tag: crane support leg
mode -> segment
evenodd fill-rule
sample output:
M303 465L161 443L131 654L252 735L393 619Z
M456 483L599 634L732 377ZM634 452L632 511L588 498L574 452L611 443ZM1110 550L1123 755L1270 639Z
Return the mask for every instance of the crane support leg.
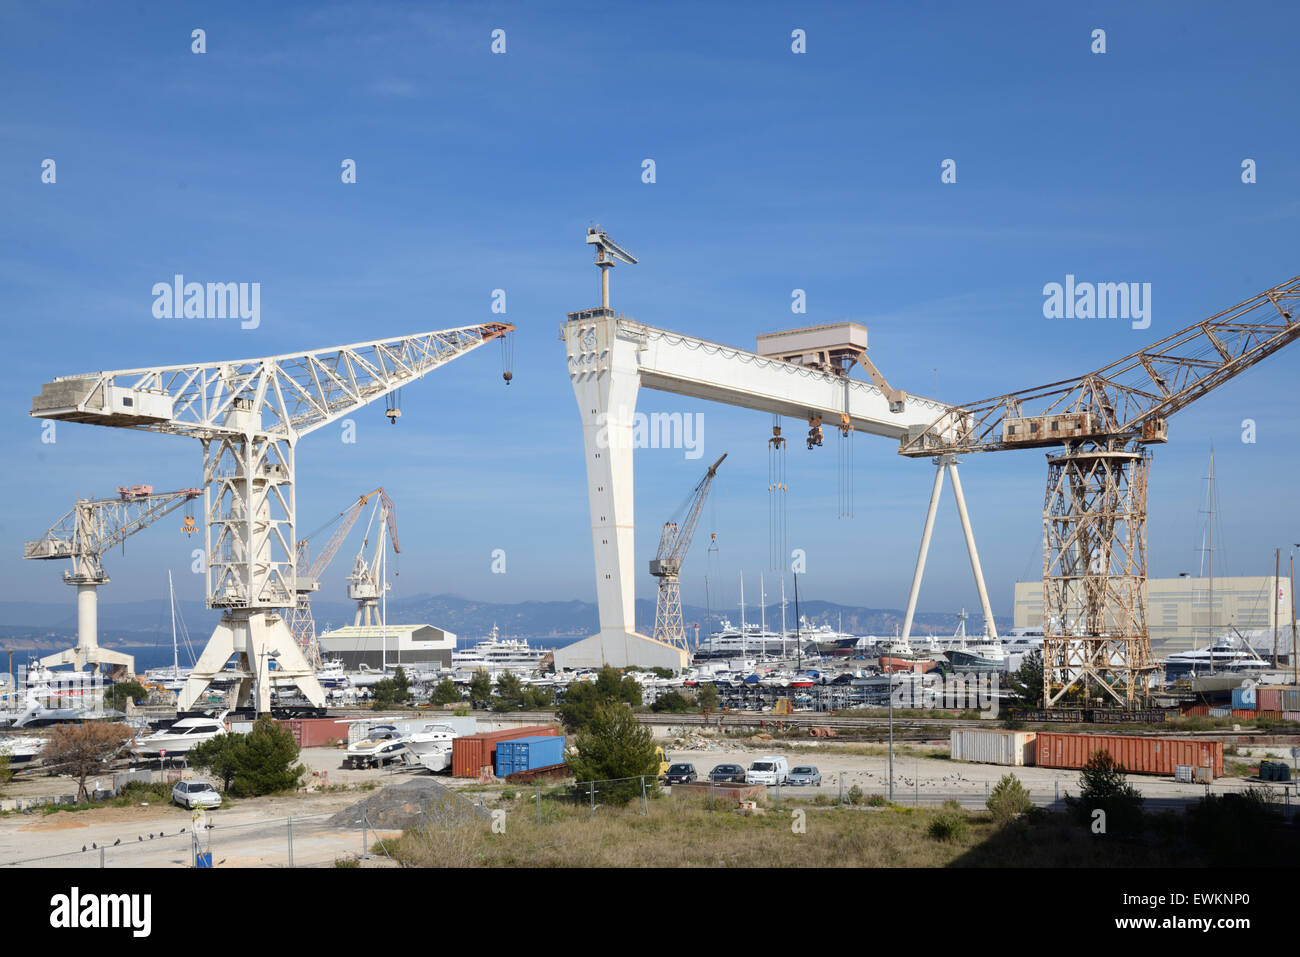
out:
M107 665L122 666L129 672L134 672L134 660L132 656L102 648L98 645L97 632L97 590L99 585L107 582L106 578L101 581L91 582L77 582L77 647L40 658L40 664L48 668L62 665L73 665L76 670L81 670L90 665Z
M902 634L902 639L906 642L909 638L932 533L935 518L943 484L944 468L943 461L938 461L922 537L908 599Z
M1043 673L1045 706L1054 707L1075 687L1088 702L1101 696L1124 708L1139 708L1148 696L1150 677L1156 667L1151 658L1146 618L1146 501L1150 456L1139 442L1120 440L1084 441L1069 445L1063 453L1048 455L1049 473L1044 510L1044 622Z
M324 706L324 694L312 670L281 615L267 612L234 611L224 615L209 640L179 696L178 711L190 711L213 679L221 676L227 662L233 656L239 655L237 707L255 707L257 713L269 713L271 709L271 678L290 679L318 707Z
M947 467L951 478L954 493L984 618L985 636L992 640L997 638L996 628L976 545L971 522L968 513L957 469L957 463L955 459L948 461Z
M902 640L907 641L910 635L932 534L938 504L941 496L945 471L950 475L957 507L985 622L985 635L992 639L997 639L996 629L979 558L972 527L957 469L957 462L952 456L945 456L935 459L936 473L929 502L920 546L909 593L902 634Z
M583 424L600 627L598 634L556 651L556 668L638 665L683 669L688 659L684 650L635 632L633 477L634 416L639 383L636 341L619 333L618 322L612 315L583 322L567 322L565 332L571 362L570 373Z

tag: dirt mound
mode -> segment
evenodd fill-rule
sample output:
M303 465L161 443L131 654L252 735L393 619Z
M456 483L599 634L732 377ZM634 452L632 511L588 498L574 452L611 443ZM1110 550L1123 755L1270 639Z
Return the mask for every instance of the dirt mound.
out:
M381 829L399 829L422 826L426 824L445 827L476 819L490 820L490 811L435 781L416 779L386 788L332 816L327 823L337 827Z

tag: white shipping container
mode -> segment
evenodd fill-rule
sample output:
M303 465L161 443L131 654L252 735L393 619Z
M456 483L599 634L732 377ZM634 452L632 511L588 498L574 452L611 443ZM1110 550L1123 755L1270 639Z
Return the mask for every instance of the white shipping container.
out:
M953 760L1011 766L1033 766L1035 762L1035 750L1036 732L964 728L957 728L950 731L950 755Z

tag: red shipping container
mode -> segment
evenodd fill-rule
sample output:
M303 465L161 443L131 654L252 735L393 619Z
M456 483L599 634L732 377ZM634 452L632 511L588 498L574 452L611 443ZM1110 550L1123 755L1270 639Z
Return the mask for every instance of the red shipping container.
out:
M1256 690L1257 708L1261 711L1291 711L1300 710L1300 690L1289 686L1258 686Z
M1209 705L1202 704L1198 705L1187 706L1183 708L1182 713L1185 716L1208 717L1209 711Z
M335 741L347 742L349 725L334 718L308 718L283 720L279 722L281 726L288 728L294 735L294 739L300 748L324 747Z
M1081 769L1093 754L1099 751L1107 752L1130 773L1173 776L1176 765L1188 765L1197 768L1209 768L1215 777L1223 775L1223 742L1200 739L1114 735L1073 734L1048 732L1040 732L1037 739L1036 764L1042 767Z
M484 767L495 767L496 742L531 736L559 736L561 732L558 726L531 726L454 738L452 745L452 775L458 777L477 777Z

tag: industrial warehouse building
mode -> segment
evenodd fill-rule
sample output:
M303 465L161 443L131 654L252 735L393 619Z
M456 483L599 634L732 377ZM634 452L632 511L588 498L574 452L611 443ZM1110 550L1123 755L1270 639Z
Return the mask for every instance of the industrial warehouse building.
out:
M1289 652L1292 605L1291 584L1286 576L1276 579L1271 576L1214 578L1212 608L1210 578L1148 578L1148 628L1153 651L1159 656L1204 647L1213 639L1232 632L1233 627L1244 633L1268 633L1264 635L1251 634L1251 644L1261 652L1263 638L1271 651L1271 635L1275 622L1280 635L1286 634L1286 646L1280 651ZM1016 582L1014 597L1014 628L1041 628L1043 624L1043 584L1039 581Z
M322 657L328 659L337 658L342 660L345 669L355 670L362 664L374 669L399 665L427 670L451 666L457 639L455 634L427 624L403 625L390 624L386 626L378 625L347 626L319 635L318 640Z

